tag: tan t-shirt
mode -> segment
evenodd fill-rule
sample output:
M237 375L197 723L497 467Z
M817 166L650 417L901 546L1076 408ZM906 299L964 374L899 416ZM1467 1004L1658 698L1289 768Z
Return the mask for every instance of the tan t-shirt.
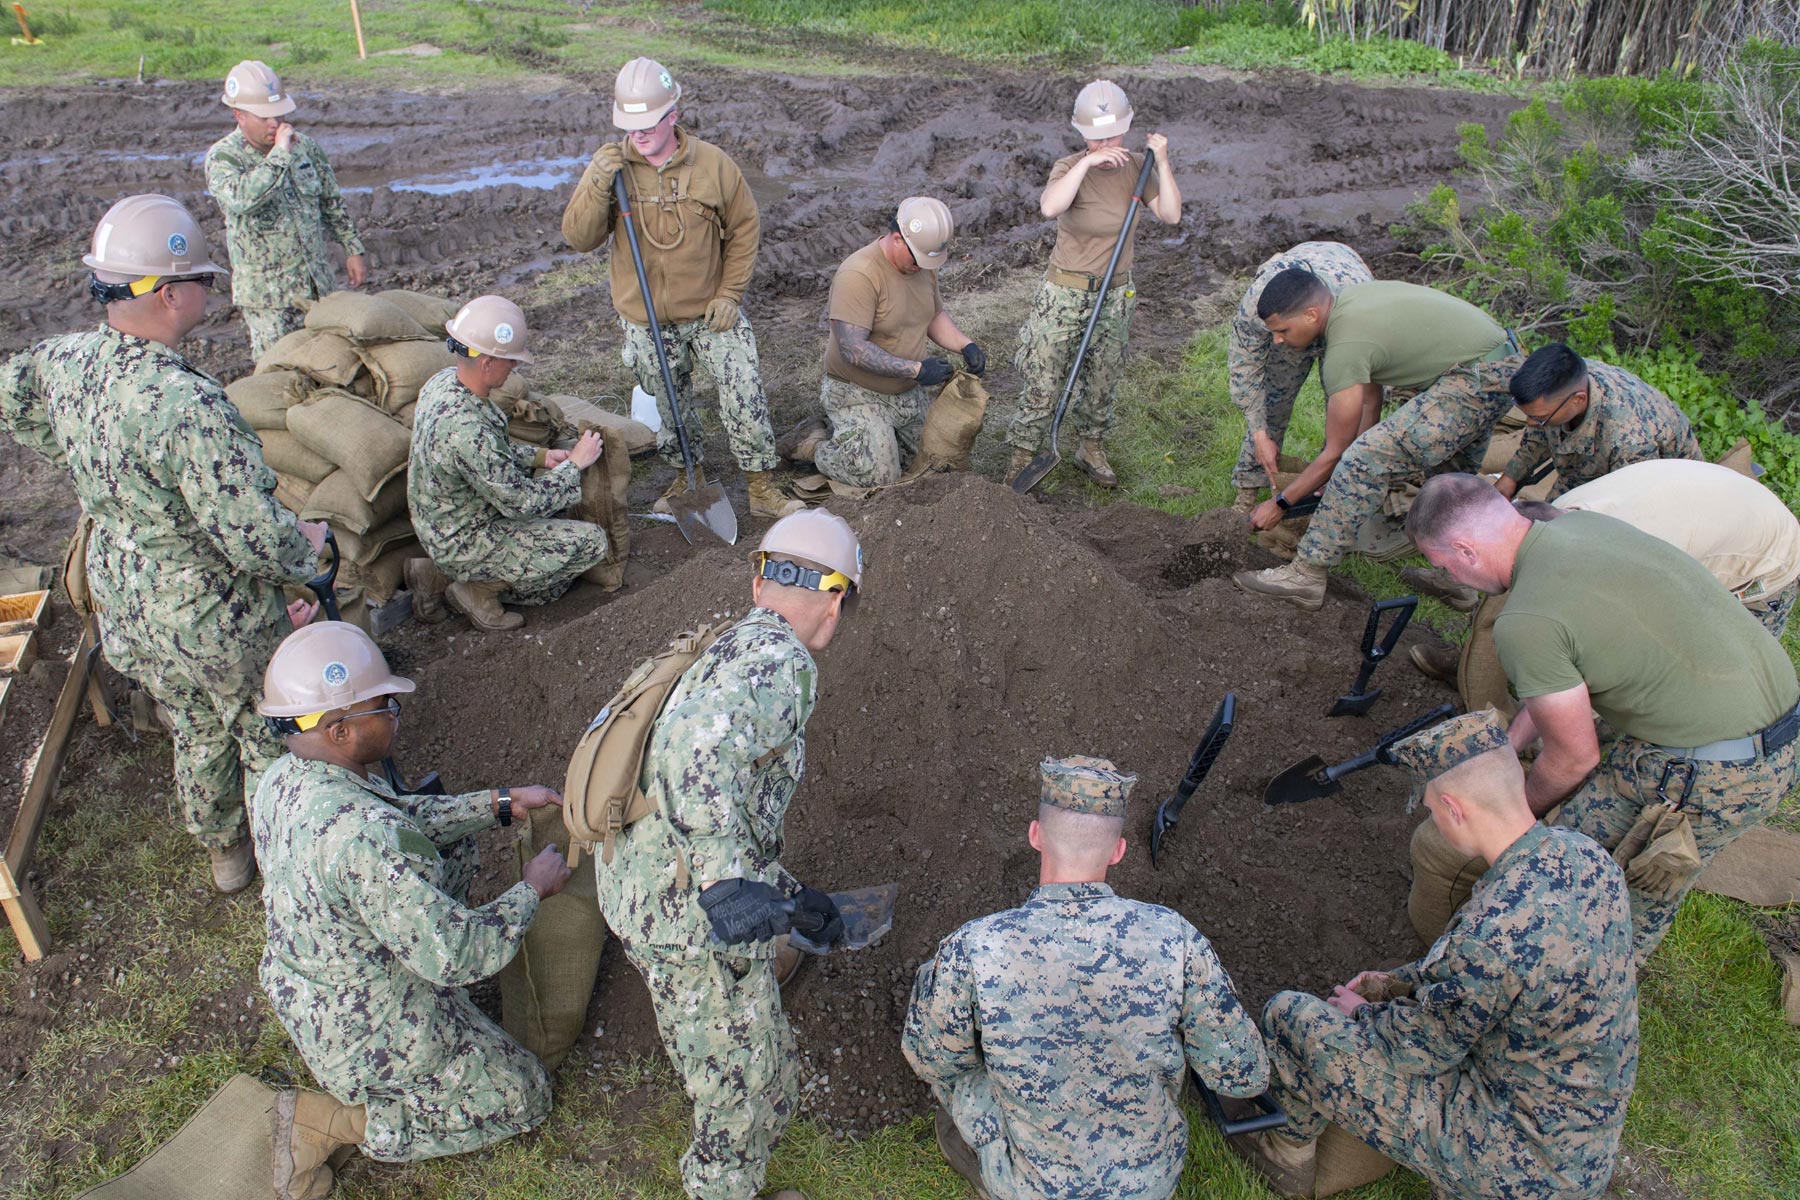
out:
M1607 514L1674 546L1700 561L1726 588L1750 604L1770 598L1800 578L1800 520L1766 485L1727 467L1686 459L1663 459L1629 465L1567 492L1555 502L1561 508Z
M838 268L831 287L827 317L870 330L870 341L889 353L908 360L922 361L928 354L927 327L941 307L935 271L922 270L906 276L888 262L878 239L853 253ZM834 329L828 336L824 361L827 375L882 394L897 395L916 386L916 380L875 375L850 364L841 355Z
M1071 205L1057 218L1057 239L1050 258L1050 266L1098 277L1104 273L1120 231L1143 160L1142 153L1132 153L1130 164L1110 170L1090 169L1084 177ZM1131 269L1135 238L1147 215L1140 212L1131 237L1125 242L1115 274L1121 276ZM1048 180L1051 184L1064 176L1089 152L1083 150L1055 162ZM1146 203L1158 194L1157 172L1153 171L1146 185Z

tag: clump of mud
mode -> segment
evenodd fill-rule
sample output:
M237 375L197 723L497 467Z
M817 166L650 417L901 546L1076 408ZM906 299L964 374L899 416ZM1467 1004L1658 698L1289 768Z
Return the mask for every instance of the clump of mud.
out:
M894 931L875 948L810 964L786 998L806 1061L806 1104L838 1130L870 1129L929 1103L898 1052L898 1034L914 969L962 921L1021 902L1036 881L1037 859L1024 840L1045 755L1100 754L1141 775L1127 834L1134 845L1111 879L1121 894L1174 906L1211 937L1248 1003L1290 986L1318 991L1360 969L1399 963L1419 950L1403 910L1407 880L1405 781L1384 768L1350 778L1342 797L1265 813L1259 793L1270 775L1311 750L1334 762L1367 747L1381 731L1442 700L1443 690L1398 666L1377 679L1388 691L1369 719L1326 720L1323 713L1352 680L1366 606L1334 595L1316 615L1256 601L1231 589L1224 567L1263 565L1237 513L1212 514L1193 523L1123 504L1099 514L1064 514L976 476L934 477L847 510L869 558L863 606L819 659L821 701L809 726L807 773L789 815L787 866L826 890L898 880L903 888ZM458 637L453 652L418 671L419 696L409 713L406 760L440 768L452 787L561 778L568 748L629 667L681 629L746 607L749 587L741 551L720 547L568 624L538 633ZM1148 863L1148 827L1157 802L1172 790L1224 692L1238 694L1238 729L1168 845L1161 871ZM615 946L603 965L605 1035L590 1044L596 1056L653 1052L658 1044L645 990ZM1218 571L1177 565L1224 557Z

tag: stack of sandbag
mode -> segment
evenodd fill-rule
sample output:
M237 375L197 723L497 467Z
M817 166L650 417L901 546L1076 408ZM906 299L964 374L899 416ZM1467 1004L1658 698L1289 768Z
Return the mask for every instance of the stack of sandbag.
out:
M632 457L647 454L655 448L655 434L648 426L579 397L530 389L526 376L516 372L489 396L508 418L508 435L513 440L540 446L565 448L586 428L619 430Z

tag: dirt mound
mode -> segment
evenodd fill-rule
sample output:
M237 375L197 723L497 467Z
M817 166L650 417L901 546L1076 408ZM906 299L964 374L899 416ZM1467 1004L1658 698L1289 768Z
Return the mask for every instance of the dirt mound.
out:
M789 816L787 864L801 878L826 889L900 880L903 892L894 930L877 948L812 964L788 998L807 1064L807 1104L841 1129L868 1129L929 1102L899 1054L898 1033L914 969L958 923L1020 902L1036 882L1037 861L1023 834L1035 811L1038 761L1049 754L1101 753L1142 776L1127 833L1134 846L1112 878L1120 893L1177 907L1213 939L1248 1003L1286 986L1320 990L1361 968L1398 963L1420 949L1405 917L1407 842L1414 820L1402 814L1405 782L1386 769L1351 778L1342 798L1264 813L1259 792L1270 775L1311 749L1336 762L1366 747L1381 730L1443 699L1442 690L1397 667L1378 678L1389 691L1370 719L1324 720L1325 708L1351 681L1365 604L1335 596L1318 615L1256 602L1230 588L1228 571L1263 561L1232 512L1190 523L1127 505L1072 516L974 476L935 477L847 510L869 558L866 604L820 657L822 699L809 727L807 773ZM549 631L476 639L423 668L408 723L406 760L439 767L453 787L560 777L566 751L630 665L682 628L747 606L742 551L716 548L586 616ZM1148 825L1157 802L1172 790L1214 708L1227 689L1238 693L1238 730L1173 838L1160 872L1148 862ZM614 947L603 970L607 1017L598 1055L655 1052L656 1036L642 985Z

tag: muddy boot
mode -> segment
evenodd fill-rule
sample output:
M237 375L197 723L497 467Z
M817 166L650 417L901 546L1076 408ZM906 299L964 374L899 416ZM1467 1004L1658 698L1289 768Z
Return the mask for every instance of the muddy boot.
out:
M988 1200L989 1195L982 1181L978 1156L961 1135L947 1109L939 1105L936 1110L934 1121L936 1140L941 1153L948 1164L972 1186L977 1196L984 1200Z
M1076 465L1085 472L1093 483L1103 488L1115 488L1119 480L1105 456L1101 442L1097 439L1083 438L1073 458Z
M778 987L785 988L797 974L803 961L803 953L784 937L773 964L773 968L777 978Z
M1415 668L1428 677L1453 686L1457 685L1461 654L1457 647L1441 644L1428 644L1411 646L1408 655Z
M508 586L503 582L457 582L450 584L444 596L450 608L467 616L476 629L489 632L504 631L519 628L525 623L523 615L503 609L499 599Z
M1227 1137L1227 1147L1248 1162L1264 1179L1277 1195L1289 1198L1311 1197L1314 1192L1316 1169L1316 1140L1298 1144L1271 1131Z
M617 562L601 562L589 568L578 577L585 581L598 585L605 591L610 592L623 588L626 563L622 560Z
M685 494L688 489L685 467L677 467L674 479L659 499L652 504L652 511L666 515L671 514L670 500ZM694 470L696 488L706 483L703 467L697 463Z
M1315 611L1322 608L1327 584L1327 572L1325 568L1294 561L1284 566L1257 571L1243 571L1233 575L1233 583L1239 590L1286 600L1304 610Z
M213 881L217 890L225 894L232 894L244 890L255 879L257 868L253 846L249 838L243 838L225 850L208 849Z
M308 1089L286 1089L277 1095L273 1131L273 1183L278 1200L321 1200L330 1190L335 1177L330 1162L335 1152L362 1143L366 1126L365 1106L346 1106L324 1093Z
M1472 587L1458 583L1445 572L1436 568L1407 567L1401 569L1398 574L1403 584L1416 593L1436 597L1458 611L1471 613L1481 602L1482 594Z
M804 510L806 506L803 502L786 495L775 482L771 471L746 472L749 509L752 516L778 519Z
M416 557L405 561L403 573L405 582L412 598L412 612L415 618L426 624L441 623L447 616L443 602L444 593L451 583L429 557Z
M1014 448L1009 464L1003 477L1003 482L1010 487L1021 473L1033 460L1037 456L1033 450Z
M831 425L821 416L811 416L803 419L785 433L776 441L776 451L781 458L790 462L812 463L818 447L831 437Z
M1244 513L1248 513L1254 510L1259 503L1258 494L1260 489L1255 487L1237 487L1235 491L1232 507L1233 511Z

